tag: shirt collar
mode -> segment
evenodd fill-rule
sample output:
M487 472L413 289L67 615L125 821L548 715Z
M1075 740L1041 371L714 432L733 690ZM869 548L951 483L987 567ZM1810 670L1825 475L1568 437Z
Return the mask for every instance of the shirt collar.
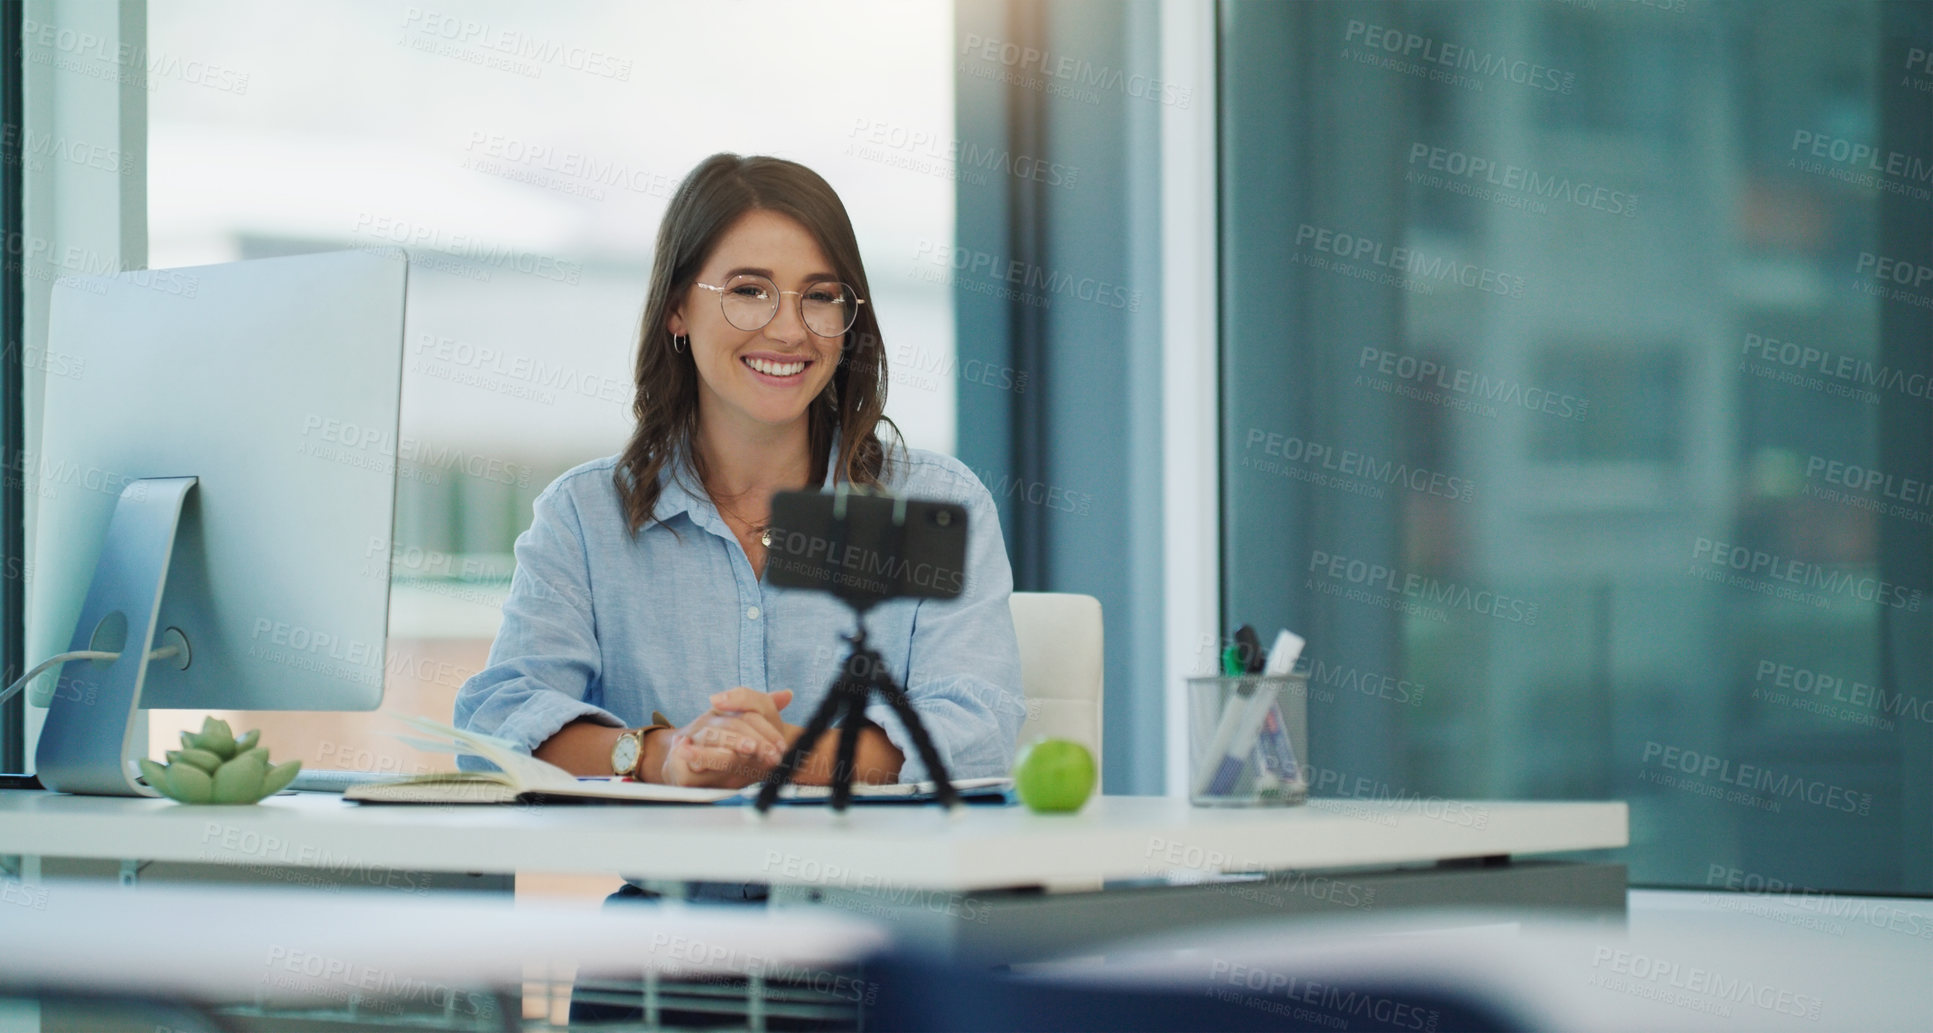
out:
M703 493L698 476L690 462L689 443L681 440L675 447L674 455L661 467L658 476L660 492L653 514L658 521L668 524L673 517L683 512L697 526L727 538L734 537L711 499ZM830 487L839 456L839 428L835 426L821 483L822 489Z

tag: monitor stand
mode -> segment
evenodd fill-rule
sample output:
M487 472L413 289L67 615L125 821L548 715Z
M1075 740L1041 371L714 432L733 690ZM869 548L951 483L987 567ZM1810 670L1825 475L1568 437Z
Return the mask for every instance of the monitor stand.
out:
M157 796L155 791L139 783L128 753L151 651L158 645L175 644L180 651L166 661L185 668L189 662L187 638L177 629L157 630L158 614L185 500L198 481L194 476L134 479L118 497L69 651L93 649L120 652L118 660L73 660L62 665L36 750L38 778L47 788L67 793L124 796ZM43 527L38 533L58 533Z

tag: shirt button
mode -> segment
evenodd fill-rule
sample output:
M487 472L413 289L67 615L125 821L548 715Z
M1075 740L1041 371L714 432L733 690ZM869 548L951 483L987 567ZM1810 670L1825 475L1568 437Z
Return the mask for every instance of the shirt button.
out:
M751 620L757 620L760 616L761 612L759 606L750 606L746 612L746 617Z

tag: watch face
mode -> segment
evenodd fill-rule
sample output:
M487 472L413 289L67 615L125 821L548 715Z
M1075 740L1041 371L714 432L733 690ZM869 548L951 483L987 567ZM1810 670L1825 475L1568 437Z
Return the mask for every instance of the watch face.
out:
M634 772L639 758L639 736L634 732L627 732L619 737L612 751L612 765L614 774L628 776Z

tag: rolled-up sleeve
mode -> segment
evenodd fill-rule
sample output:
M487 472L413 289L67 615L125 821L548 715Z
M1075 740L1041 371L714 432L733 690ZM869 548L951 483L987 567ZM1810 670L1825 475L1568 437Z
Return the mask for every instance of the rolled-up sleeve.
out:
M993 497L964 466L955 466L962 486L955 499L968 509L967 573L961 595L952 600L922 600L915 613L908 658L908 697L953 778L996 777L1010 774L1020 727L1027 711L1021 680L1017 640L1010 609L1012 573ZM910 734L885 703L875 701L866 712L905 756L900 781L920 781L930 777Z
M585 718L616 727L624 724L617 716L589 702L590 688L600 676L600 652L596 637L587 552L574 498L555 485L535 500L532 525L517 538L514 548L516 564L509 594L502 607L502 624L492 646L486 667L466 681L456 695L454 716L457 727L497 736L529 753L571 721ZM480 758L459 756L459 767L484 770L492 766Z

